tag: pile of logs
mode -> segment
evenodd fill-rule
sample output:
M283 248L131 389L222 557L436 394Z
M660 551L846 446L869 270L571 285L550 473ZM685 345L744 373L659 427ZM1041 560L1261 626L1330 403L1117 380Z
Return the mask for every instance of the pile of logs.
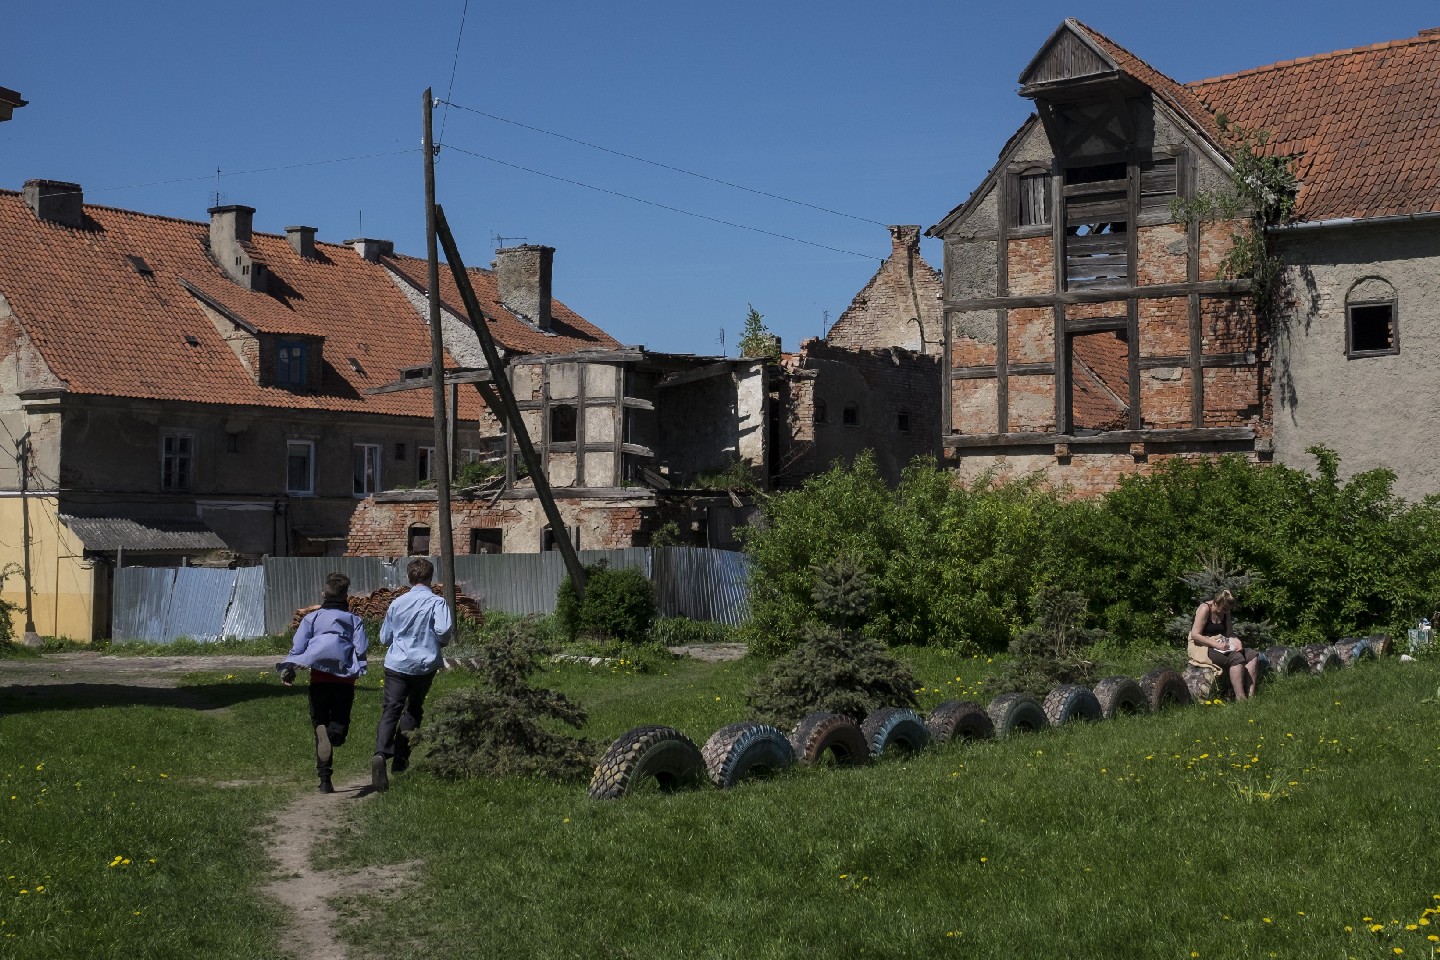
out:
M349 595L348 602L350 611L367 620L379 620L383 618L391 602L397 597L408 592L408 588L391 588L381 587L366 595ZM455 604L457 616L483 623L484 615L478 602L464 593L456 592ZM291 630L295 630L306 615L318 609L318 604L297 609L292 617ZM431 588L436 595L443 595L443 584L434 584Z

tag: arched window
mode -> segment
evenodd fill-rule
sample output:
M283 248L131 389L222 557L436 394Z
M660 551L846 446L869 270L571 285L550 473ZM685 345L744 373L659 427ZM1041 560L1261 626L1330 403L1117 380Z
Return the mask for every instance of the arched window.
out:
M407 554L411 555L428 556L430 549L431 532L429 526L419 525L413 525L408 529L407 544Z
M1393 286L1381 277L1363 277L1352 285L1346 296L1346 355L1350 358L1398 354L1398 300Z

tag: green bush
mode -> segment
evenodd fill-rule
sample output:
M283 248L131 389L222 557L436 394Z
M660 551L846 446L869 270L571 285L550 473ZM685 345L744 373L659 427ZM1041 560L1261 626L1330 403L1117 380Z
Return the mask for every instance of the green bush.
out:
M556 620L563 635L571 642L581 639L597 641L616 641L623 644L639 644L646 641L658 608L653 585L642 571L631 569L613 569L603 560L585 567L586 578L583 602L578 596L568 575L562 582L557 593Z
M660 617L655 620L650 631L650 638L653 643L665 647L734 642L736 629L726 624L710 621L698 621L682 616Z

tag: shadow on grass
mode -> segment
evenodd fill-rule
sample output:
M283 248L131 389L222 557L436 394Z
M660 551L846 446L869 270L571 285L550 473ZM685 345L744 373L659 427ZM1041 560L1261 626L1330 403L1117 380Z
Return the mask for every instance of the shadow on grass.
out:
M305 696L303 689L288 688L275 684L221 682L172 687L125 683L77 683L22 684L0 687L0 714L117 706L164 706L201 711L222 710L240 702L275 697Z

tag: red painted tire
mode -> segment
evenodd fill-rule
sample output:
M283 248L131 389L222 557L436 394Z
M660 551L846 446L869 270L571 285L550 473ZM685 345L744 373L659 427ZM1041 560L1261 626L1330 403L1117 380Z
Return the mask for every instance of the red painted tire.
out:
M699 750L689 738L679 731L666 726L650 725L632 729L614 742L598 763L589 788L589 795L596 799L617 799L625 796L642 784L656 783L662 791L671 791L701 783L705 778L705 764Z
M1111 719L1120 714L1148 713L1150 709L1149 701L1135 680L1127 676L1112 676L1103 679L1092 689L1101 709L1102 716L1106 719Z
M974 701L950 700L940 704L931 712L925 723L933 741L940 745L956 739L967 740L986 740L994 737L994 725L983 707Z
M722 728L710 737L701 751L710 781L718 788L725 789L734 786L746 778L780 770L795 763L792 744L782 731L768 724L756 723L737 723Z
M869 751L864 734L859 725L843 714L816 713L803 718L791 734L790 739L796 760L802 765L812 766L828 758L838 765L860 765L869 762Z
M1152 712L1158 712L1169 706L1188 706L1192 701L1189 690L1180 674L1168 668L1158 668L1149 672L1140 678L1139 684L1149 703Z

